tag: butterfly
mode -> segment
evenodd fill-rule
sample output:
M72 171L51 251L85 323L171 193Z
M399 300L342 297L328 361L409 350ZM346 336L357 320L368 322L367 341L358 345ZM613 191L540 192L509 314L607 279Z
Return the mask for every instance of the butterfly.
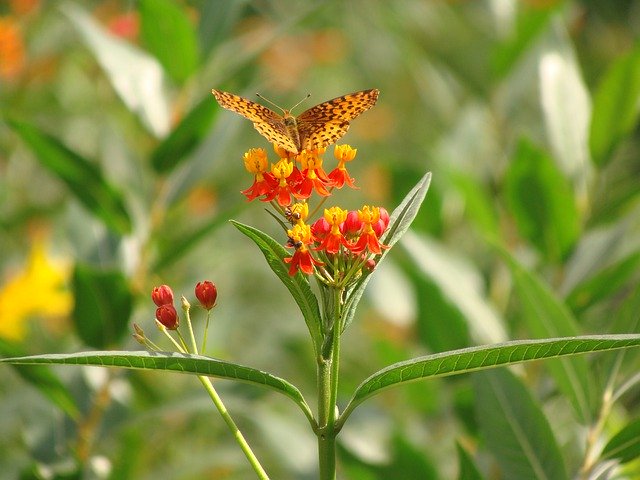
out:
M297 116L292 115L290 110L282 109L283 114L281 115L260 104L233 94L214 89L212 92L220 106L237 113L253 122L255 129L271 142L295 154L299 153L303 150L311 150L325 147L338 141L347 131L351 121L375 105L379 94L379 89L365 90L338 97L314 106Z

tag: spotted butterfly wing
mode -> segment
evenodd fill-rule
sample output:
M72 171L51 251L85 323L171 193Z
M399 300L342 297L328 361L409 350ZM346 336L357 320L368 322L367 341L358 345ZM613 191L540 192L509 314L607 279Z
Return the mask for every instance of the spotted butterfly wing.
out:
M213 89L212 92L220 106L239 114L253 122L254 127L257 131L271 142L279 145L288 150L297 153L297 147L291 138L284 123L284 119L279 114L260 104L239 96L226 92Z
M351 121L375 105L379 94L379 90L371 89L342 96L317 105L300 114L296 119L300 142L300 146L304 149L312 149L324 147L335 143L348 131Z
M283 110L283 116L258 103L236 95L214 89L212 92L219 104L224 108L235 112L252 121L256 130L271 142L276 144L294 153L298 153L303 149L309 150L324 147L334 143L346 133L349 127L349 122L376 104L379 93L377 89L367 90L353 93L324 102L307 110L297 117L291 115L289 111Z

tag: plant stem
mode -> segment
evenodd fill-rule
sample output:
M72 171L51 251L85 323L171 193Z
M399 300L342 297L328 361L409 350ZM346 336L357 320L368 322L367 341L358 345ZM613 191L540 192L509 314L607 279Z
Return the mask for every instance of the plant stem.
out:
M337 432L335 427L337 411L337 398L339 371L341 320L342 314L342 289L335 287L332 291L334 296L333 307L333 320L329 334L332 335L329 355L319 355L318 372L318 383L319 407L318 418L319 428L317 432L318 444L320 480L336 480L336 438Z
M214 404L227 425L231 431L234 437L260 480L269 480L268 476L239 429L231 417L208 377L204 376L197 376L207 391Z

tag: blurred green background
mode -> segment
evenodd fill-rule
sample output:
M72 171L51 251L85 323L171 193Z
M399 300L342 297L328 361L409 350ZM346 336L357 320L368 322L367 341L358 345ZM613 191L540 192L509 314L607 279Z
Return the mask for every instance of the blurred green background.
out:
M358 315L343 339L341 390L345 401L363 378L390 363L434 352L513 339L596 333L637 332L640 308L640 137L637 126L640 91L640 1L601 1L385 1L204 0L76 1L12 0L0 3L0 351L6 356L101 349L140 349L131 337L133 321L161 343L153 322L152 286L165 283L191 300L198 280L213 279L220 293L208 344L211 355L265 370L290 380L311 400L315 394L314 363L304 321L255 246L227 222L231 217L280 237L279 228L258 202L249 203L238 193L252 184L241 160L247 148L269 146L245 119L219 108L209 91L214 87L255 99L255 91L287 108L311 92L312 96L298 111L336 96L368 88L381 89L378 105L355 121L343 141L359 149L350 170L361 189L340 192L335 200L349 210L370 202L392 210L426 171L433 171L432 187L414 225L376 273ZM561 378L547 361L514 370L422 382L388 391L359 408L340 435L339 479L540 478L532 466L539 460L548 478L640 478L638 354L630 351L574 359L579 379ZM195 379L181 375L69 367L46 369L1 367L0 380L0 478L253 479L252 471ZM316 479L316 441L296 407L275 394L232 382L216 382L221 395L273 479ZM625 449L599 450L621 433L630 436ZM519 436L510 412L527 426ZM621 393L608 402L607 387Z

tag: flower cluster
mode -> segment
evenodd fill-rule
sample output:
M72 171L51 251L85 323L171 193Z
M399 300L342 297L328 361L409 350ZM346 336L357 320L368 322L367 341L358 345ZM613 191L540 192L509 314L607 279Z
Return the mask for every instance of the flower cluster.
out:
M185 341L179 329L180 321L178 313L174 305L174 295L172 289L167 285L161 285L153 288L150 296L157 307L155 315L157 327L169 338L179 352L187 353L204 354L206 350L208 328L211 317L211 311L216 304L217 296L217 287L212 281L201 281L195 287L195 295L201 305L207 312L207 317L201 350L196 345L190 313L190 305L185 296L181 298L182 308L186 325L189 332L190 342ZM134 339L152 351L162 351L152 340L146 337L142 328L134 323ZM178 337L178 341L168 332L174 330Z
M305 150L296 155L279 147L273 146L280 160L270 166L265 149L253 148L244 154L245 168L255 176L253 186L241 192L250 200L258 199L264 202L270 202L276 211L286 218L291 227L286 229L288 239L287 246L295 250L291 257L285 258L285 262L290 265L289 274L294 275L298 272L310 275L315 273L322 282L332 285L344 285L347 279L356 278L363 267L376 255L380 255L386 246L379 241L389 224L389 214L384 208L365 205L360 210L348 211L336 206L324 210L324 214L313 223L307 223L309 216L309 199L314 192L323 199L314 211L318 211L334 188L341 188L345 185L355 189L355 182L345 166L356 157L357 150L348 145L336 145L333 153L339 164L329 173L324 172L322 159L325 149Z
M251 149L245 153L243 158L246 170L255 175L253 186L241 192L251 201L261 196L260 201L269 202L275 201L281 207L285 207L291 204L293 197L297 200L307 200L314 192L323 197L329 196L333 187L340 188L345 185L355 188L354 181L348 174L345 164L355 158L357 151L348 145L335 146L335 156L339 162L337 167L328 174L324 170L322 156L326 149L304 150L297 156L278 146L273 147L279 158L277 162L269 165L266 150L259 148Z

